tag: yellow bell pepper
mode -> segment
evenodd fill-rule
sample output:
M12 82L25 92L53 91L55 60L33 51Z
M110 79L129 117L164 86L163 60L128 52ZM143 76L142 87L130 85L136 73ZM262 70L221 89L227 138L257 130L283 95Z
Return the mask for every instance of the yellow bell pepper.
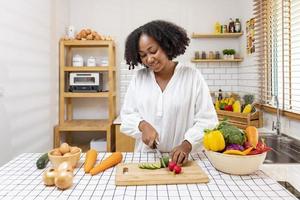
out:
M208 150L215 151L222 151L225 147L225 141L223 135L220 131L216 130L214 131L212 131L205 133L204 137L203 142L204 147Z

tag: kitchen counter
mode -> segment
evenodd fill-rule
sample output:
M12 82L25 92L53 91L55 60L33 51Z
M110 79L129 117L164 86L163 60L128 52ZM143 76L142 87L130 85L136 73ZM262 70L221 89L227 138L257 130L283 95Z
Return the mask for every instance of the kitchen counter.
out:
M0 168L0 199L96 199L157 199L160 197L163 199L255 199L296 199L293 195L272 178L262 171L258 171L248 176L237 176L225 174L218 171L213 167L204 154L201 152L191 156L209 176L210 182L206 184L188 184L166 185L136 186L115 186L115 168L111 168L95 176L91 176L84 173L83 166L85 155L82 154L78 167L74 171L74 183L71 188L64 191L59 190L55 187L44 187L41 176L44 170L38 170L35 165L37 158L42 154L34 153L26 153L20 155ZM138 153L124 153L123 161L128 163L133 162L149 162L155 160L155 153L144 154ZM97 158L101 160L109 155L109 153L100 153Z

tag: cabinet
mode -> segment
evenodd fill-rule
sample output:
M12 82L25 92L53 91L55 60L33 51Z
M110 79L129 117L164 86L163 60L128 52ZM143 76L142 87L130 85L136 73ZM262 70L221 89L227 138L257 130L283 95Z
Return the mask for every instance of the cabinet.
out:
M54 128L54 147L58 147L61 142L61 135L66 132L67 142L72 143L70 134L76 132L106 132L107 151L112 151L114 146L114 138L111 132L113 120L115 119L116 95L116 89L115 80L116 76L115 57L115 46L113 41L79 40L61 40L60 44L59 63L60 67L59 72L59 123ZM69 92L68 85L69 87L69 82L68 78L71 72L88 72L105 73L108 77L106 82L108 90L99 92L91 92L87 91L83 92ZM83 100L86 98L103 98L107 99L107 105L108 117L105 119L73 119L73 102L74 97ZM108 62L108 66L101 66L89 67L85 66L79 67L73 67L71 62L76 50L90 51L103 52L107 55Z
M191 37L194 39L211 39L218 38L222 39L231 38L238 38L243 35L243 32L239 32L241 33L217 33L207 34L193 33ZM243 58L227 59L194 59L194 58L190 61L194 63L207 62L239 62L243 61Z
M116 138L116 151L125 152L132 152L134 151L135 143L135 139L129 136L128 136L120 131L120 124L116 124L115 126Z

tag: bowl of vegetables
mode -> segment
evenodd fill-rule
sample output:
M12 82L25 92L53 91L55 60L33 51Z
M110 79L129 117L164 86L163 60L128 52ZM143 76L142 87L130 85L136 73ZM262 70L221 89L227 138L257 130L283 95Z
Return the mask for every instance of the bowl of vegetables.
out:
M62 143L59 148L56 148L48 152L48 156L50 161L54 168L56 168L62 163L66 161L67 162L74 168L75 168L80 158L80 157L82 150L78 147L74 146L70 146L66 143Z
M272 149L266 145L263 140L259 141L258 132L256 128L252 126L247 127L245 131L241 130L223 120L215 129L211 130L205 130L203 142L205 149L205 153L207 157L211 163L217 170L230 174L241 175L245 175L250 174L258 170L260 166L264 161L266 157L267 151Z

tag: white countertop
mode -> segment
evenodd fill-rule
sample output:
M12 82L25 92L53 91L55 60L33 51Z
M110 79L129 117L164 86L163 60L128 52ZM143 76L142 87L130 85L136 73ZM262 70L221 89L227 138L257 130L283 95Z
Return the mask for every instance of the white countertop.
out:
M277 181L282 181L289 182L293 187L299 191L300 191L300 164L263 164L260 169L262 170L271 177Z
M74 171L74 183L72 187L64 191L59 190L54 187L45 187L41 176L44 170L38 170L35 165L37 158L42 154L32 153L28 153L22 154L0 168L0 199L123 199L173 199L254 199L281 199L285 200L290 199L296 199L294 196L267 174L260 170L248 176L238 176L225 174L216 170L211 164L203 153L201 152L191 156L209 176L210 182L206 184L187 184L165 185L133 186L115 186L115 168L111 168L95 176L84 173L83 166L86 154L82 154L78 167ZM157 159L155 153L148 153L144 154L138 153L123 153L123 162L127 163L136 162L151 162ZM98 162L111 154L109 153L99 153L98 158Z

